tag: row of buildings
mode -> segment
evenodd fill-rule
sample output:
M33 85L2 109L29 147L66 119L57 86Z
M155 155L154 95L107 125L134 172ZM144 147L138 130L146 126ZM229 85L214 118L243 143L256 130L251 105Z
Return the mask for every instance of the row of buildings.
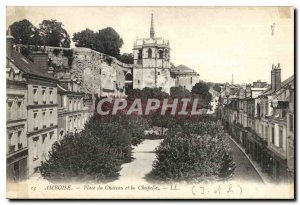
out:
M7 91L6 107L7 141L7 179L16 181L26 179L39 171L40 164L47 159L53 143L62 139L66 134L79 132L84 128L84 124L93 112L95 107L94 103L97 97L125 97L130 89L142 89L146 87L160 88L170 94L170 87L181 86L189 90L199 81L199 74L186 66L182 65L175 67L170 61L170 47L169 42L155 36L153 17L153 13L151 19L150 38L136 40L133 50L134 64L124 64L115 58L88 48L82 48L40 47L34 46L33 50L30 45L14 45L14 37L8 34L6 40L6 69ZM30 56L25 57L21 52L23 46L34 51Z
M39 52L31 54L33 62L15 50L14 39L9 33L6 40L7 45L6 50L7 54L6 59L6 80L7 84L6 103L7 146L6 152L7 164L7 176L8 180L18 181L26 179L30 176L37 172L42 161L46 160L53 143L60 140L67 132L79 132L83 127L90 115L91 100L91 96L85 93L80 92L80 83L66 76L62 79L58 79L49 73L48 64L48 54Z
M271 86L265 82L257 81L252 84L248 84L243 86L231 84L224 85L219 100L217 115L223 122L226 128L233 138L244 147L247 154L260 165L262 171L268 175L273 181L282 182L292 181L294 177L294 86L294 75L283 81L281 79L281 69L280 64L276 65L272 65L271 74Z

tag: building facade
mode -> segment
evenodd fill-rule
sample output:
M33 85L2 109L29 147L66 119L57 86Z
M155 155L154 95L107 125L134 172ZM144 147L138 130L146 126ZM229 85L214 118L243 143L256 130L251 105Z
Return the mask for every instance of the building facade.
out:
M48 56L44 53L36 53L32 55L33 62L15 50L12 36L8 35L7 40L7 80L8 88L7 107L8 121L7 125L8 151L7 161L9 173L8 176L14 175L14 179L22 180L32 175L37 172L42 161L47 159L49 151L52 145L57 139L57 80L48 73ZM14 152L21 153L21 150L24 150L22 156L15 155L13 162L10 156ZM11 96L15 96L13 102ZM17 125L15 120L18 120Z
M197 83L198 83L200 79L199 80L200 75L194 70L186 66L181 64L181 65L172 68L171 71L171 76L174 78L175 84L176 87L181 86L186 89L190 91L191 91L193 86Z
M218 115L223 121L226 128L233 138L244 147L247 154L260 165L262 171L268 174L273 181L280 182L287 182L293 181L294 171L294 75L281 82L281 68L279 63L277 66L272 65L271 76L271 86L259 81L252 86L248 85L244 88L244 95L240 93L239 97L234 98L230 98L224 103L219 105ZM236 102L238 102L238 114L239 118L236 124L234 118L236 111Z
M58 93L57 97L58 105L58 140L61 140L67 134L76 133L80 132L84 129L84 125L90 117L92 113L91 109L92 105L92 99L86 104L86 98L87 94L80 91L80 82L73 79L73 80L66 76L66 78L61 79L58 86ZM91 99L91 95L90 96Z
M12 49L13 45L13 38L10 34L7 37L7 47L6 70L6 83L7 87L6 98L6 139L7 145L6 149L7 169L7 179L13 181L17 181L26 179L28 174L27 166L28 162L28 155L27 132L27 84L26 79L24 76L25 72L24 72L15 65L12 60L13 53Z

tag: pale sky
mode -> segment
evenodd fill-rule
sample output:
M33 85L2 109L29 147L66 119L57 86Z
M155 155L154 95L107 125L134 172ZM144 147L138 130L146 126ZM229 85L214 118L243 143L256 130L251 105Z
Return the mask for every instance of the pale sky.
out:
M196 70L200 75L201 80L216 82L230 82L233 73L235 83L250 83L257 80L270 82L270 75L272 64L281 63L283 80L294 74L294 14L292 8L283 7L279 9L275 7L7 7L7 25L26 18L36 26L45 19L55 19L62 22L71 37L74 33L88 28L95 31L108 27L113 27L123 39L124 44L120 52L132 52L133 44L136 38L149 37L151 12L153 9L156 36L160 36L170 41L171 53L171 60L176 66L182 64ZM273 36L271 26L275 23Z

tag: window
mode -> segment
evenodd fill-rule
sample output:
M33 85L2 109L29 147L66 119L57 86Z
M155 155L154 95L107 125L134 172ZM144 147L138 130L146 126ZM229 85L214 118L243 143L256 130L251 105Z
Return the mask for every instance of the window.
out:
M148 58L152 58L152 49L150 47L148 50Z
M13 102L9 102L7 103L8 111L8 119L6 120L11 120L12 118L12 108Z
M159 50L159 59L163 59L163 50Z
M44 125L43 123L43 128L46 128L46 122L47 120L45 118L46 113L44 111L42 114L43 118L42 118Z
M23 131L18 131L18 137L17 141L18 139L18 145L21 141L21 138L20 140L22 132Z
M72 101L70 99L69 104L69 110L72 111Z
M34 117L33 115L34 119L34 130L37 130L38 128L38 122L37 117L37 113L34 113Z
M18 118L22 118L22 106L21 108L22 102L19 102L17 103L18 107L18 111L17 109L18 114Z
M138 53L138 59L142 59L142 50L139 50Z
M11 152L12 141L13 133L9 133L8 136L8 142L9 148L9 152Z
M47 136L47 134L43 134L42 137L42 143L44 143Z
M51 140L54 134L54 132L50 132L49 134L50 136L50 140Z
M50 99L50 103L53 104L53 90L51 90L49 91Z
M77 117L75 115L74 120L74 128L76 131L77 125Z
M69 129L71 132L72 128L72 117L69 117Z
M294 124L293 120L293 116L291 113L289 116L289 131L292 132L293 132L293 125L294 127L293 122Z
M279 129L279 147L282 148L283 148L283 127L280 126Z
M193 81L192 77L191 76L190 81L192 85Z
M53 112L54 111L50 110L50 126L53 126L52 117Z
M282 118L286 118L286 111L284 110L282 110Z
M37 92L37 88L33 89L34 100L34 104L38 104L38 99Z
M62 139L64 135L64 131L62 130L60 131L59 140L61 140Z
M38 159L38 137L34 137L36 138L33 138L33 161L34 161Z
M257 107L257 115L259 118L261 114L260 113L260 104L258 102Z
M273 126L272 129L272 136L271 143L274 144L275 144L275 130Z
M158 72L158 75L160 75L160 72Z
M44 88L42 91L43 104L46 104L46 92L45 94L46 90Z
M138 80L138 84L140 84L140 80Z

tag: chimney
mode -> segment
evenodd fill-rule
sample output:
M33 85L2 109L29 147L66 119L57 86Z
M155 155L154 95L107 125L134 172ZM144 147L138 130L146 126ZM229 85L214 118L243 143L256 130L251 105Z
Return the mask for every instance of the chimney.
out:
M252 88L251 84L246 84L246 98L251 98L252 94L251 96L251 88Z
M272 64L271 79L271 86L272 90L277 91L279 88L280 90L281 84L281 70L280 63L278 63L278 67L277 67L273 65Z
M32 58L34 63L39 69L45 71L43 72L48 72L48 54L43 52L36 52L32 53Z
M14 42L14 38L11 34L11 31L9 27L8 29L6 39L6 56L10 58L12 57L13 49Z

